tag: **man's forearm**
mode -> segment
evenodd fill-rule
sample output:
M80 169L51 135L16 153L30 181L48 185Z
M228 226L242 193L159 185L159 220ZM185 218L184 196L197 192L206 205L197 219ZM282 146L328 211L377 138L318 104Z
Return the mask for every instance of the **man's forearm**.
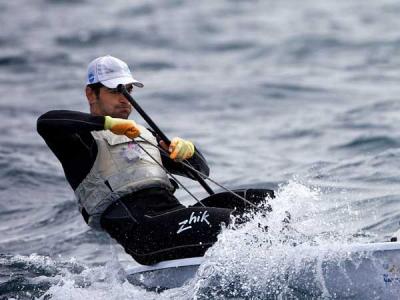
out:
M104 129L104 122L105 120L103 116L93 116L89 114L75 111L61 110L53 110L55 111L50 111L40 116L37 122L37 129L39 133L43 136L50 134L71 134L75 133L88 132L96 130L100 130Z
M194 168L202 173L207 176L209 176L210 170L206 160L200 151L195 147L195 152L192 158L188 159L188 161Z

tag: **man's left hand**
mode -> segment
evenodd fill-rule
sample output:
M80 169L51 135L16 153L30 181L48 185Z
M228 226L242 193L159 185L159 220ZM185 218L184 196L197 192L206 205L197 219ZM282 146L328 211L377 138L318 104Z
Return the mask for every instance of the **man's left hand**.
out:
M180 161L185 160L191 158L194 154L194 146L192 142L183 139L178 137L174 137L176 138L173 138L169 146L170 158L176 161Z

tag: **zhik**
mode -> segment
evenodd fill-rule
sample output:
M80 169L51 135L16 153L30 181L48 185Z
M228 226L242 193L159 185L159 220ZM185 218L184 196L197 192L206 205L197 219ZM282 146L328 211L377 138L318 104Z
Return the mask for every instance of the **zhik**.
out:
M193 227L189 224L197 223L201 223L204 222L211 226L207 218L208 217L209 217L208 211L205 211L200 214L201 215L196 216L195 213L196 212L192 212L189 218L189 219L184 220L177 224L180 225L180 226L177 232L177 234L178 234L184 231L192 228Z

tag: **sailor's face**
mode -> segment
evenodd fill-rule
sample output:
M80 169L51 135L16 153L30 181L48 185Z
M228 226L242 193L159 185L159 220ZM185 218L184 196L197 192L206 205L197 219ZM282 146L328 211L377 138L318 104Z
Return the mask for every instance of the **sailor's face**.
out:
M127 119L130 114L132 110L132 106L125 97L114 89L110 89L106 87L101 87L100 92L96 100L93 104L91 108L92 114L104 116L110 116L116 118L120 118ZM131 84L126 86L127 91L131 92L133 88Z

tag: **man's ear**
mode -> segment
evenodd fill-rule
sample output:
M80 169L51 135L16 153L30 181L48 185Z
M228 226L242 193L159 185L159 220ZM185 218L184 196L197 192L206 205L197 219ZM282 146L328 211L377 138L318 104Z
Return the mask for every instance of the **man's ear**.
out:
M97 97L94 91L94 90L87 86L86 87L85 91L87 99L89 103L89 105L92 105L96 103L97 99Z

